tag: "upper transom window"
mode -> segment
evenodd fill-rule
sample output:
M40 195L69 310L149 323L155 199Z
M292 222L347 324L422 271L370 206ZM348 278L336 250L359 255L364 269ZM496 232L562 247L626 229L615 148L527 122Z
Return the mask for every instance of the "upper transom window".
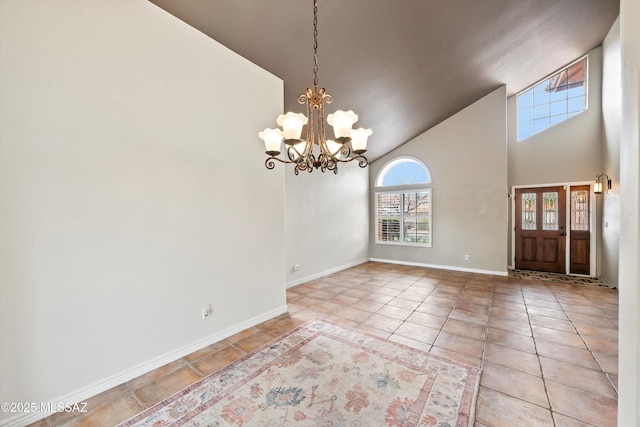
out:
M425 184L431 182L431 177L428 169L422 162L416 159L408 157L401 157L393 160L383 167L383 169L379 172L376 183L376 187L404 185L419 184Z
M587 56L569 65L517 95L518 137L519 142L584 111L587 106Z

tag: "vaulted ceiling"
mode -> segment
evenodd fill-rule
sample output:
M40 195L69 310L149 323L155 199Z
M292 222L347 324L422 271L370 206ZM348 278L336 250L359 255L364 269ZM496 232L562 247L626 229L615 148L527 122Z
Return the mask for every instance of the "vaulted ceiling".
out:
M328 112L352 109L359 115L357 126L370 127L375 131L369 141L368 159L374 160L437 124L505 83L508 95L514 94L600 45L619 13L619 0L318 0L318 42L319 84L333 95L334 102L326 107ZM298 95L313 84L313 0L149 0L283 80L285 89L285 111L305 112L297 100Z

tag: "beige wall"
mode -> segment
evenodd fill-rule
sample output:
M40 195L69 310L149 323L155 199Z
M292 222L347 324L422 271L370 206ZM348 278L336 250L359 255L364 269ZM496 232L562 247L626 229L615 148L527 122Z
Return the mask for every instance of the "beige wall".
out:
M0 1L0 402L41 402L81 400L285 310L284 233L284 170L267 171L257 133L282 111L283 82L146 1L57 0L59 1ZM212 319L201 320L201 307L210 303L214 311Z
M612 189L601 196L602 217L601 264L600 277L606 282L614 285L618 285L618 271L620 228L620 133L622 111L620 31L620 21L618 18L602 44L603 54L603 77L602 86L603 138L602 154L603 164L602 172L607 174L612 180Z
M640 245L640 217L638 213L640 206L640 175L638 167L640 159L640 30L640 2L636 0L621 0L620 31L622 66L622 108L620 158L620 236L619 295L620 301L619 328L619 381L618 426L640 426Z
M369 181L371 190L370 205L371 218L370 237L370 253L372 258L397 262L437 266L445 268L506 274L507 268L507 155L506 132L506 87L501 87L434 127L371 164ZM375 200L374 196L375 180L380 169L390 160L399 156L413 156L424 162L432 173L433 223L433 248L424 248L379 244L375 243L374 226ZM464 254L469 254L470 259L465 261Z
M338 175L331 172L321 173L318 169L311 173L303 172L295 176L292 165L287 165L285 172L286 191L285 189L286 259L287 286L291 286L368 261L369 222L368 201L368 168L360 168L355 161L347 164L340 164ZM371 143L375 145L375 133L371 138ZM298 271L293 271L296 264L300 265Z

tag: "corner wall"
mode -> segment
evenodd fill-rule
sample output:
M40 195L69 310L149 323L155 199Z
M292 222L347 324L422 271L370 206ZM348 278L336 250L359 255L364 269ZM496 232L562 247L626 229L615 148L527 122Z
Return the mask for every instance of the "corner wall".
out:
M0 402L50 402L83 399L230 334L286 310L284 267L284 171L264 168L264 155L257 133L282 111L283 82L146 1L59 0L55 1L0 1ZM211 303L213 318L201 321L201 308ZM26 422L7 419L8 414L0 414L0 424Z
M603 142L602 151L603 171L612 179L612 189L602 195L602 225L601 266L601 279L610 284L618 286L619 241L620 237L620 136L622 112L621 65L620 34L620 20L618 17L602 44L603 56L602 101L603 131Z
M618 422L619 427L640 425L640 214L640 174L638 166L640 158L640 3L636 0L622 0L620 11L620 30L622 65L622 106L620 164L620 240L619 289L620 310L619 317L619 377Z
M375 244L375 226L370 227L370 253L372 258L393 262L435 266L442 268L507 275L507 152L506 129L506 88L502 86L486 96L373 163L370 170L369 184L371 189L370 204L370 222L375 225L375 180L381 168L390 160L399 156L412 156L424 161L432 174L433 222L433 247L429 248ZM465 261L464 254L470 254L470 261Z
M276 167L284 169L286 188L285 192L286 256L286 267L287 286L293 286L368 261L368 243L369 233L368 210L368 178L369 168L360 168L355 161L347 164L339 164L337 175L330 171L323 173L316 169L312 173L302 172L297 177L293 171L293 165L282 165L278 163ZM370 142L375 144L375 133ZM299 270L293 271L297 263Z

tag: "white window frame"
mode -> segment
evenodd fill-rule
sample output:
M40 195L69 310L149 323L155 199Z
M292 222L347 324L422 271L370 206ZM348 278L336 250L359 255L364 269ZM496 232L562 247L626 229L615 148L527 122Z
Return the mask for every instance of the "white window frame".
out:
M375 244L392 245L423 247L432 247L433 243L433 228L432 219L433 193L431 187L424 187L422 183L420 186L413 185L401 186L394 186L395 189L388 189L384 186L385 190L380 190L375 192ZM413 242L406 242L404 239L404 226L405 218L410 218L404 214L403 210L404 202L404 194L414 194L416 193L429 193L429 211L427 215L418 216L418 218L426 218L428 222L428 228L429 242L425 243ZM398 216L391 216L399 220L399 241L391 241L379 240L379 234L378 230L380 216L378 212L378 196L385 194L395 194L399 196L400 200L400 212ZM384 217L389 217L392 215L384 215Z
M539 134L588 110L589 90L588 91L589 81L589 55L587 54L566 65L529 86L516 94L516 138L517 142L522 142L527 140L534 136ZM577 112L561 121L552 124L548 127L533 133L521 139L520 136L520 113L519 100L520 96L543 82L548 81L555 76L583 60L585 61L584 99L584 107L581 111Z

